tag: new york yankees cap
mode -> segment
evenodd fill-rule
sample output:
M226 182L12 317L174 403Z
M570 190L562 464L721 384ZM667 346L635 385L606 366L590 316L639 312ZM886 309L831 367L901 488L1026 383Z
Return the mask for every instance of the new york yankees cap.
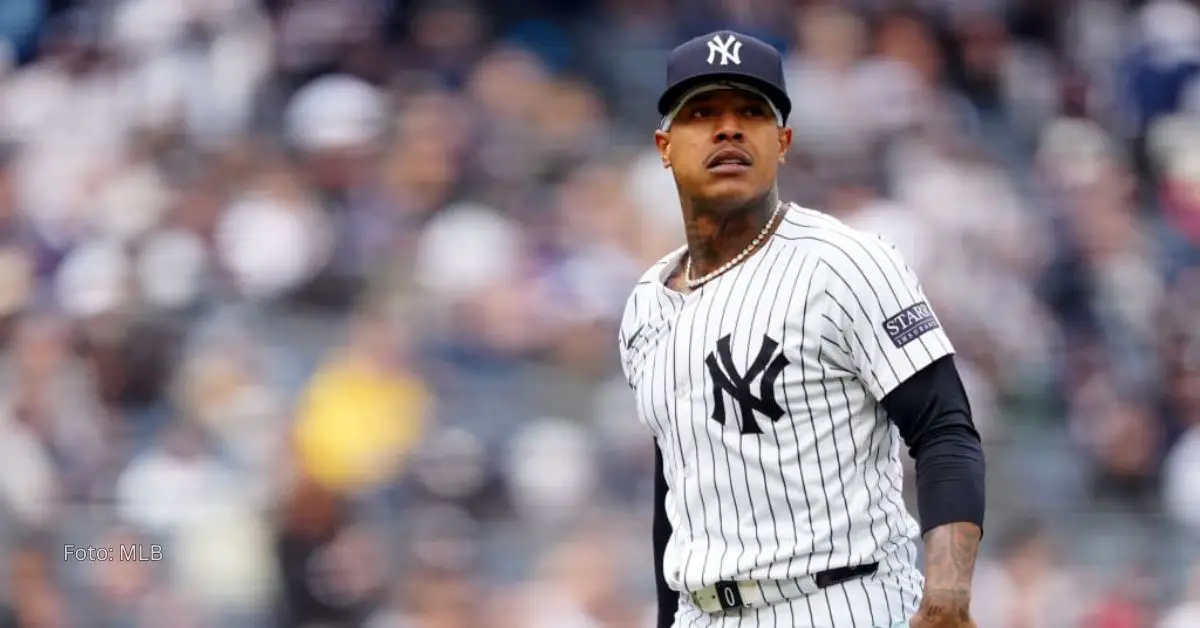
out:
M696 94L717 87L731 87L745 89L762 95L772 107L781 125L786 123L791 107L784 78L782 54L774 47L759 39L729 30L721 30L692 39L675 48L668 57L666 87L657 104L658 112L662 118L661 128L665 130L687 99Z

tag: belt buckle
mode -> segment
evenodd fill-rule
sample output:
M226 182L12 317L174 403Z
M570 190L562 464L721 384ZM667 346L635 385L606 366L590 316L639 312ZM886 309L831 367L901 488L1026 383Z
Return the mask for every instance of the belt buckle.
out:
M710 614L721 612L722 610L715 588L710 586L693 592L689 594L695 606L703 612Z
M715 594L716 600L722 612L738 609L745 607L744 601L741 592L739 583L732 581L717 581L712 587Z
M695 606L704 612L709 613L727 612L750 607L743 596L742 583L734 581L720 581L712 585L689 594Z

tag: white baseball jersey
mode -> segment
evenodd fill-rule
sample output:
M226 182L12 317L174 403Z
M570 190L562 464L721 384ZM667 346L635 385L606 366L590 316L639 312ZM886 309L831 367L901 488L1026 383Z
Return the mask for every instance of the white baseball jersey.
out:
M685 251L680 248L657 263L640 279L628 301L619 334L622 369L635 394L639 416L661 448L668 491L665 510L674 530L664 560L665 579L676 591L696 591L722 580L768 580L804 577L833 568L880 562L879 571L787 605L795 626L889 626L907 619L916 609L923 582L915 563L918 527L902 503L901 438L878 402L904 380L953 350L914 275L894 248L875 235L857 231L829 216L789 204L778 229L756 253L726 273L686 295L668 288L665 283ZM682 618L701 615L684 595L678 626L694 625Z

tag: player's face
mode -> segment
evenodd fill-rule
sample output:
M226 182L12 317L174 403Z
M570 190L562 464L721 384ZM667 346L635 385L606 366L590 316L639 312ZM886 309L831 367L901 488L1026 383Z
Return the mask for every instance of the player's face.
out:
M778 168L792 142L792 129L779 127L769 104L756 94L732 89L703 93L688 101L675 118L667 132L656 132L656 143L665 166L672 168L678 186L684 195L718 207L735 208L766 193L774 186Z

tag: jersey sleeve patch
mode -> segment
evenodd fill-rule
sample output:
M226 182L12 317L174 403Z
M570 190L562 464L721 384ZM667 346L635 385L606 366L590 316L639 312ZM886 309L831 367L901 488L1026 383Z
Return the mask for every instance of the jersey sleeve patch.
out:
M940 328L940 324L929 305L923 301L906 308L897 314L885 320L882 325L884 332L896 348L902 348L930 331Z

